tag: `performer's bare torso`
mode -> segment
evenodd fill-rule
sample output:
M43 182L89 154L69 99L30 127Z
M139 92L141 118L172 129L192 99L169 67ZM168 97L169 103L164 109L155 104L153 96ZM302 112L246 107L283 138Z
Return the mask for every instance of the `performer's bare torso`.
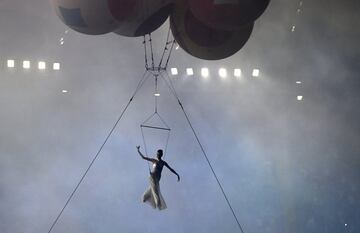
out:
M163 168L165 164L165 161L161 160L157 160L156 162L153 162L153 166L152 168L151 175L158 179L159 180L161 179L161 175Z

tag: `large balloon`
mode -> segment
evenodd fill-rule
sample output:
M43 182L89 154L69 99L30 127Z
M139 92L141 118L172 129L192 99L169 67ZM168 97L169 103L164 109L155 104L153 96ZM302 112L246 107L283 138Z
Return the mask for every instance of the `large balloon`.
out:
M160 27L166 20L171 12L173 5L174 0L108 0L112 15L115 17L118 22L118 28L114 32L120 35L132 37L142 36L150 33L154 31Z
M51 0L51 2L54 7L57 14L62 21L68 26L74 30L82 33L92 35L96 35L108 33L112 31L118 27L117 22L114 18L110 12L109 6L107 0Z
M194 16L185 2L179 0L174 8L174 10L170 18L171 29L175 39L180 46L187 52L192 55L201 59L212 60L217 60L226 58L234 54L242 48L249 39L253 29L254 23L251 23L245 26L241 29L237 31L232 31L216 30L209 27L203 23Z
M248 24L254 21L263 14L269 4L270 0L186 0L189 4L192 11L195 16L209 26L218 29L233 30L241 28L243 25Z

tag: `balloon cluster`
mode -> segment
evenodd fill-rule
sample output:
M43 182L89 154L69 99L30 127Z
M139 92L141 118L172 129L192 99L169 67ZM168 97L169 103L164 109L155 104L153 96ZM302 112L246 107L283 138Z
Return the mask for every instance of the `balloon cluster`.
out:
M78 32L91 35L98 35L113 32L123 36L134 37L142 36L151 33L160 27L167 19L170 15L170 24L173 35L178 44L188 53L199 58L209 60L216 60L225 58L234 54L242 48L249 39L253 29L254 22L265 10L271 0L50 0L59 18L68 26Z

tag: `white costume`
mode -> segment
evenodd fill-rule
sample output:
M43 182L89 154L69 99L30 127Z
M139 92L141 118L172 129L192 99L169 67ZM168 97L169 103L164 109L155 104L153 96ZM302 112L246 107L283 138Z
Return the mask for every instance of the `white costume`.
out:
M149 181L150 185L148 190L143 194L143 202L145 202L149 204L154 208L158 208L159 210L163 210L167 208L166 204L161 194L160 189L160 184L159 184L161 177L161 173L164 165L164 161L159 161L155 163L153 163L153 168L150 174Z

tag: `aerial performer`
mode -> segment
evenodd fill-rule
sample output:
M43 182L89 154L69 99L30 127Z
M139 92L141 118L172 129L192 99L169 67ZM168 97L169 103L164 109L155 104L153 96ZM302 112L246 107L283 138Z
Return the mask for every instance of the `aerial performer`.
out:
M180 177L176 171L172 168L163 160L162 159L163 154L163 150L158 150L156 155L156 159L154 158L149 158L143 155L140 150L140 146L135 147L137 148L139 154L143 159L148 161L152 163L152 171L151 169L149 180L150 184L149 188L143 195L143 202L146 203L150 204L153 208L156 208L160 210L163 210L167 208L166 204L161 194L160 189L160 184L161 174L164 166L166 167L173 173L177 176L178 180L178 182L180 181Z

